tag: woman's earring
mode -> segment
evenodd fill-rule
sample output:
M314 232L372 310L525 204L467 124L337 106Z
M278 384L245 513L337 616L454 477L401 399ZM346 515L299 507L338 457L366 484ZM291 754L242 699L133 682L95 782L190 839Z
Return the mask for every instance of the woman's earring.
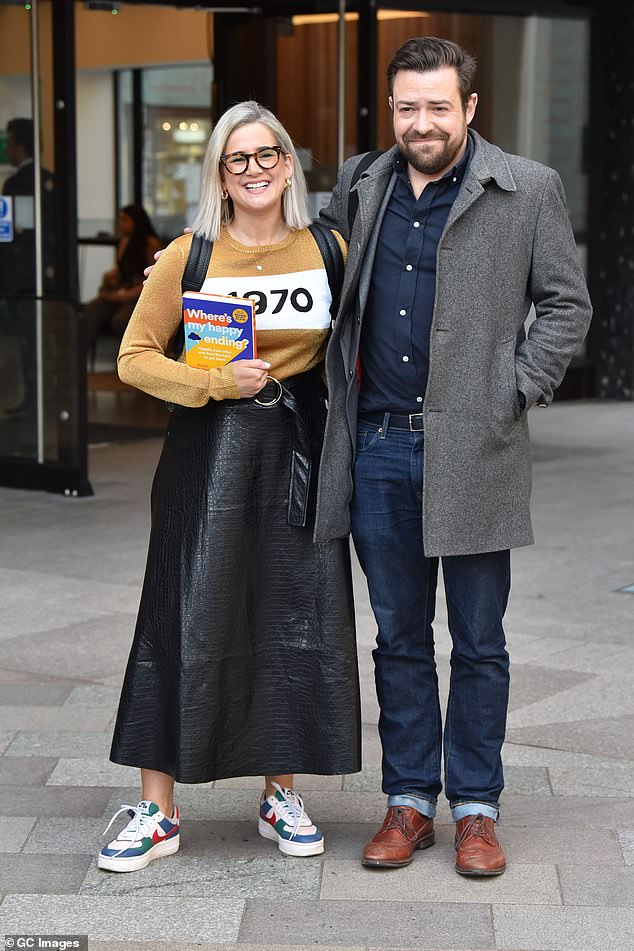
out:
M227 200L229 196L228 192L224 187L221 192L221 196L222 200Z
M292 185L292 179L289 177L287 177L285 183L285 188L289 189Z

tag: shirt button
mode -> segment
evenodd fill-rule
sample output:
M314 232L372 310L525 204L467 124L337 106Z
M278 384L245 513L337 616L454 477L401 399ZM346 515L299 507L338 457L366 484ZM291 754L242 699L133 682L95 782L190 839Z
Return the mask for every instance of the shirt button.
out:
M423 402L423 398L424 397L420 396L418 397L417 398L417 402L419 403Z
M402 359L404 363L405 362L409 362L409 357L405 355Z
M401 309L399 312L401 316L406 316L407 312L405 309Z
M419 228L420 226L420 222L416 221L413 224L413 225L415 228Z
M412 270L412 266L411 264L407 264L405 269L408 271L410 271Z
M354 374L354 371L352 369L350 370L349 371L349 377L351 380Z

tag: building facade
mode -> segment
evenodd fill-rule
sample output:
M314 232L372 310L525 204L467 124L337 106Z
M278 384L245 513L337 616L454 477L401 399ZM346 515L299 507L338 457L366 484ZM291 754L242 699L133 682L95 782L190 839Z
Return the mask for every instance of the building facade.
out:
M384 71L392 53L408 36L428 34L452 38L477 55L479 104L473 127L501 147L556 167L564 180L572 224L593 297L595 317L588 341L569 369L557 398L634 398L634 115L631 108L634 78L630 52L634 38L634 6L627 0L579 3L544 0L457 0L433 3L368 0L236 3L223 10L197 9L195 3L87 2L36 0L26 4L0 1L0 258L0 482L79 494L89 493L85 326L78 306L96 293L101 273L112 263L116 210L131 203L143 204L166 242L191 221L198 194L200 162L214 120L231 102L255 97L277 112L298 145L315 213L326 200L342 160L357 152L390 146L392 139ZM9 127L15 117L33 120L32 154L17 152Z

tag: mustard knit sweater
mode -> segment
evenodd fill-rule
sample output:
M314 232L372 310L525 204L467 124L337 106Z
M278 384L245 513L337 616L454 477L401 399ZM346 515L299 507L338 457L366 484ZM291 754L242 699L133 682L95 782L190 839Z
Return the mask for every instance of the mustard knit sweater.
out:
M269 374L280 380L309 370L322 363L329 332L331 296L321 254L309 230L293 231L280 243L264 246L248 246L237 243L224 228L213 248L206 279L201 289L205 292L256 298L256 337L258 358L271 363ZM210 400L240 399L231 363L221 368L206 370L187 366L182 355L177 362L166 355L182 320L181 281L192 240L192 235L184 235L172 242L161 256L145 285L123 338L118 359L119 376L124 381L156 397L188 407L201 407ZM335 233L345 255L345 244L339 234Z

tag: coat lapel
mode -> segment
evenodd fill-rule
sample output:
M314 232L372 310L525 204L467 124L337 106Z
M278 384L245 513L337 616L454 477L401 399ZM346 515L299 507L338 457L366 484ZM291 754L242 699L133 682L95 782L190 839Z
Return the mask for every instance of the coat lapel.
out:
M516 185L505 157L499 148L490 144L474 131L470 130L474 145L474 152L458 195L453 204L448 217L444 232L443 237L452 226L484 192L484 186L493 179L501 189L509 191L516 191Z
M359 280L359 276L374 229L378 230L393 188L392 178L394 173L393 156L396 150L394 146L378 158L368 170L364 172L354 187L358 194L359 203L349 243L349 254L342 294L342 311L349 306Z
M358 286L363 304L371 276L371 264L384 214L395 184L395 176L393 159L397 149L394 145L379 157L361 177L355 186L358 194L359 204L349 243L349 251L342 292L340 314L346 314L350 310ZM504 190L515 191L516 187L510 168L502 151L485 140L474 131L469 130L474 142L474 152L461 188L450 212L440 244L452 226L484 192L484 186L493 179ZM342 350L347 345L342 341Z

